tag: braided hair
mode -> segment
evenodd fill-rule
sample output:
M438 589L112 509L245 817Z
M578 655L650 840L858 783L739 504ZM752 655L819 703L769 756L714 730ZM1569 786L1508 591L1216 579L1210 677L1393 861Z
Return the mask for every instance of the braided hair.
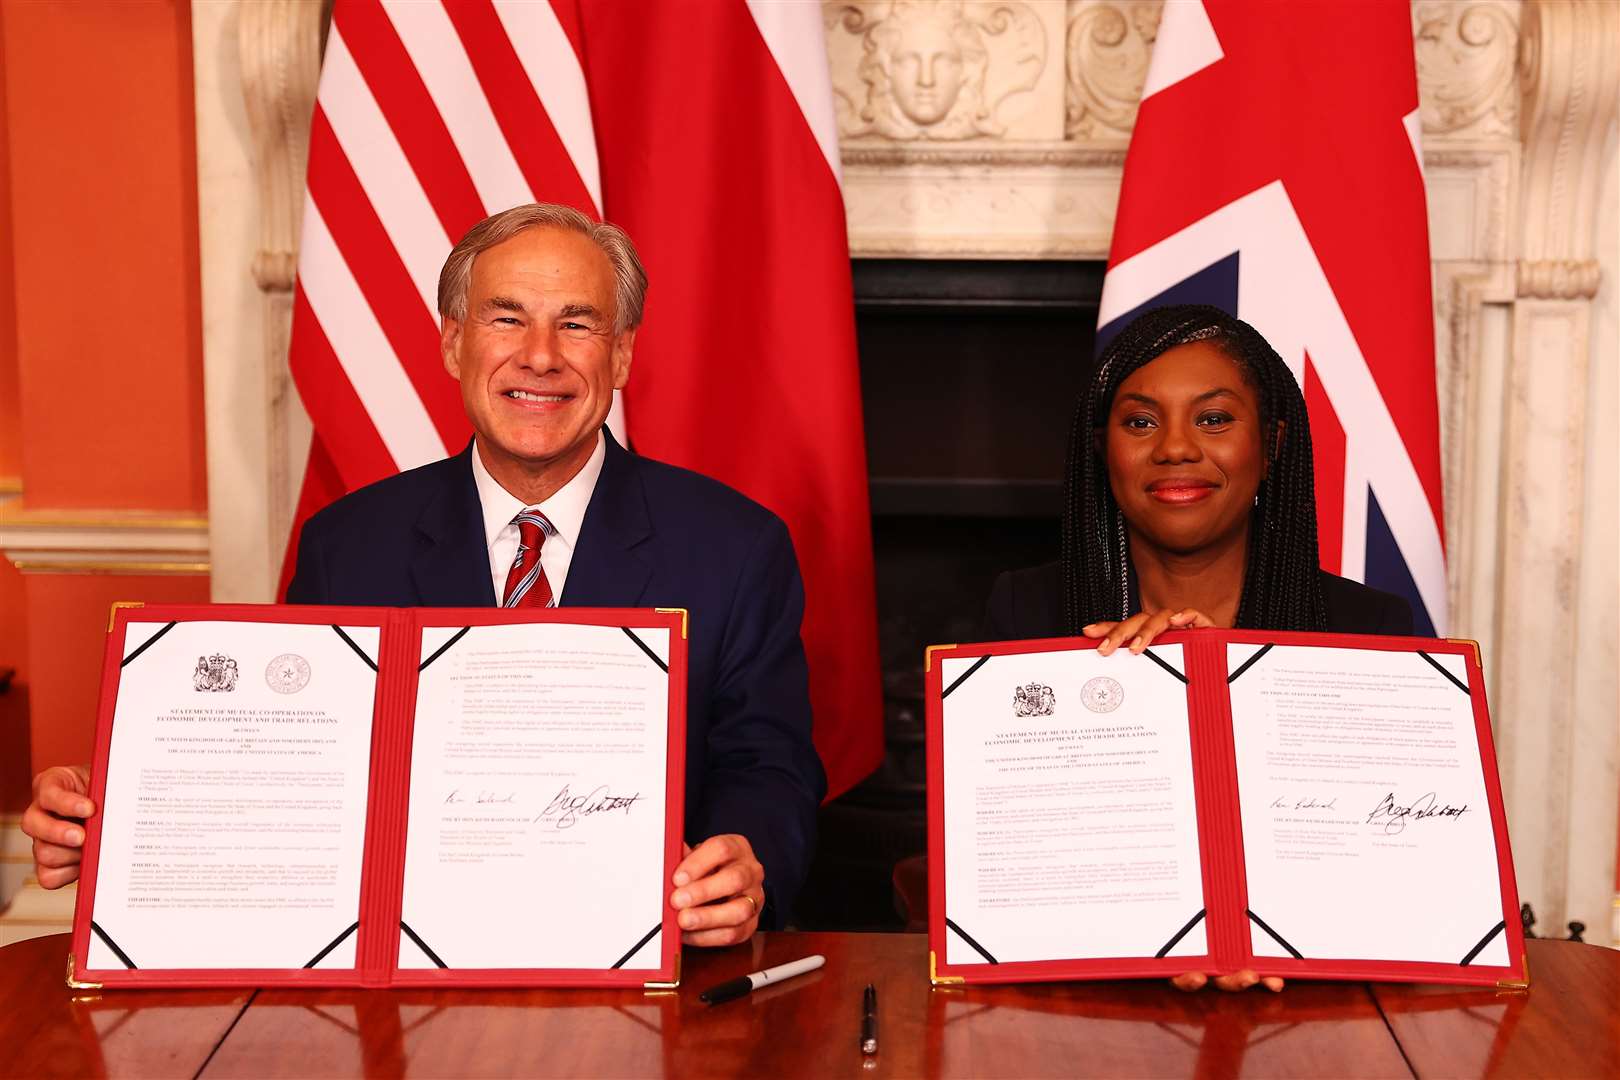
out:
M1235 623L1238 628L1310 631L1325 629L1325 613L1320 589L1312 449L1305 403L1297 382L1279 355L1251 325L1209 305L1174 305L1149 309L1123 328L1104 350L1090 384L1076 404L1068 448L1062 526L1061 573L1065 621L1069 633L1078 635L1085 624L1128 618L1130 560L1125 519L1111 489L1105 457L1094 434L1106 426L1116 392L1128 375L1175 347L1197 341L1212 341L1234 362L1259 396L1260 428L1267 466L1250 518L1244 583Z

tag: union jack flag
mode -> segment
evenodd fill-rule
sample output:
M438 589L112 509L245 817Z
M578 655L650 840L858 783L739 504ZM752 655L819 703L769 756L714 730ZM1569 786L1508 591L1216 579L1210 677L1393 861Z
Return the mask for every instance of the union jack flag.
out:
M1164 10L1127 159L1099 317L1098 350L1142 309L1167 303L1210 303L1251 323L1271 342L1299 379L1311 415L1322 566L1409 599L1419 634L1444 634L1448 620L1432 301L1416 78L1409 10L1405 3L1323 0L1307 4L1237 0L1172 0Z

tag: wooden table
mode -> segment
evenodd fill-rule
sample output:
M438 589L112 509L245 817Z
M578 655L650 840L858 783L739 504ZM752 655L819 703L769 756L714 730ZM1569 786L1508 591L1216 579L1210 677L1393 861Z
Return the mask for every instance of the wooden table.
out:
M775 934L723 951L687 950L681 990L659 995L628 991L123 991L75 995L63 986L67 936L36 939L0 949L0 1075L25 1077L658 1076L973 1076L1586 1077L1620 1075L1620 952L1560 941L1529 942L1533 986L1528 993L1337 983L1295 983L1280 994L1179 993L1158 982L1083 983L931 990L926 979L926 940L919 934ZM712 1009L697 1002L697 991L723 979L814 952L827 955L825 969ZM881 1053L864 1062L857 1046L861 989L869 980L879 987Z

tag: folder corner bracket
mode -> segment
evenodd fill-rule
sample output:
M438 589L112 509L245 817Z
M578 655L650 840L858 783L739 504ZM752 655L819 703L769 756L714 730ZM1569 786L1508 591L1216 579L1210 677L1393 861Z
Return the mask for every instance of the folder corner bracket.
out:
M104 984L81 981L76 978L76 963L74 955L70 952L67 956L65 982L70 989L79 990L102 990ZM132 606L142 606L137 604Z
M655 608L655 612L667 614L679 614L681 618L681 635L682 639L688 639L688 627L689 613L687 608Z
M1446 638L1448 642L1455 644L1468 646L1472 649L1477 666L1483 667L1482 651L1478 641L1473 639L1453 638Z
M945 650L957 648L956 644L937 644L925 647L925 673L931 671L932 667L933 656L935 652Z
M931 986L958 986L964 984L965 980L963 976L942 976L937 973L937 953L933 950L929 951L929 978Z
M674 959L671 981L647 981L643 983L643 990L650 993L671 992L679 989L681 981L681 965L682 953L676 952Z
M1527 993L1530 987L1531 980L1529 958L1527 954L1523 958L1523 975L1522 980L1515 980L1507 979L1498 981L1496 987L1499 991Z
M118 610L123 609L132 609L145 607L145 603L141 601L115 601L110 605L107 630L108 634L112 632L115 626Z

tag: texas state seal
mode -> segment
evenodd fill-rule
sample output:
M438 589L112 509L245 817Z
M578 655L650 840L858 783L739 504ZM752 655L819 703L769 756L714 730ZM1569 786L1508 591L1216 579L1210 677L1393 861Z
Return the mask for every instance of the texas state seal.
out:
M271 690L281 694L293 694L303 689L309 682L311 675L310 665L304 658L296 654L282 654L273 659L267 667L265 675L267 684Z
M1106 676L1098 676L1087 681L1082 687L1081 698L1086 708L1095 713L1108 713L1116 710L1123 701L1123 688L1117 680Z

